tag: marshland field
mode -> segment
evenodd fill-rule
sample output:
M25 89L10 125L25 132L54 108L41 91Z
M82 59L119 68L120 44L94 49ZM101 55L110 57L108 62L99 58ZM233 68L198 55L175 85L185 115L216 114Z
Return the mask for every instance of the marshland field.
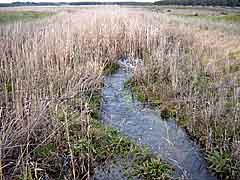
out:
M174 179L185 180L240 180L240 12L240 8L172 6L106 6L10 7L0 8L0 180L28 180L83 179L122 180L126 179L161 180Z

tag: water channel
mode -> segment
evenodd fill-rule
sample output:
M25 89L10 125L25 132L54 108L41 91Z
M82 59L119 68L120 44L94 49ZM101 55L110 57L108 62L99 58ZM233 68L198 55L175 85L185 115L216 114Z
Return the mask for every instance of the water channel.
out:
M168 120L168 121L161 119L160 111L143 105L144 104L133 98L131 91L125 88L124 87L124 82L130 78L132 74L127 65L121 63L121 67L113 74L105 77L105 87L103 91L102 118L103 123L111 126L119 130L124 135L135 141L138 144L148 146L151 152L157 155L162 159L166 161L175 168L175 177L184 177L184 179L197 180L216 180L217 178L210 175L207 166L207 164L197 145L189 138L184 129L178 126L174 120ZM102 168L102 170L98 169L96 175L95 179L120 179L125 179L123 175L120 174L122 171L120 167L111 168L110 166ZM108 173L104 173L104 168Z

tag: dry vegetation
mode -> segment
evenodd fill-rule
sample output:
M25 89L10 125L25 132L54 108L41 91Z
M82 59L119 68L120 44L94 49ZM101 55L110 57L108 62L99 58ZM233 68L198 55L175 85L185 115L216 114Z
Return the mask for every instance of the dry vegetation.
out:
M155 97L160 103L160 108L166 111L170 110L180 124L187 128L190 134L196 138L209 155L212 168L222 176L228 176L233 179L239 178L240 144L239 98L240 94L239 84L240 56L239 37L199 28L194 29L190 26L181 25L177 26L166 16L147 11L141 11L110 7L112 8L80 9L65 9L55 16L35 22L9 24L0 26L0 142L0 173L1 179L10 179L14 177L19 177L23 179L38 179L46 175L56 179L56 175L65 176L69 170L72 178L89 178L92 160L89 154L76 153L74 147L84 138L90 138L95 132L89 131L91 124L92 115L96 109L92 102L93 97L101 91L104 72L109 65L114 63L123 56L127 56L131 59L143 58L145 66L143 70L136 67L133 82L140 87L146 100ZM64 166L69 161L69 167Z
M135 71L135 76L130 83L134 86L140 98L149 101L152 105L159 106L162 111L163 118L175 117L179 125L186 128L190 135L197 140L207 154L211 169L223 179L238 179L240 176L240 161L239 163L240 151L240 124L239 120L240 110L240 106L239 102L240 96L240 80L239 76L240 64L240 41L239 36L235 35L223 28L218 29L220 23L204 20L200 22L174 17L167 20L171 25L159 28L157 40L157 46L153 49L149 48L144 51L143 59L145 65L143 70L137 68ZM178 26L177 28L171 21L177 22ZM182 25L178 22L185 22Z

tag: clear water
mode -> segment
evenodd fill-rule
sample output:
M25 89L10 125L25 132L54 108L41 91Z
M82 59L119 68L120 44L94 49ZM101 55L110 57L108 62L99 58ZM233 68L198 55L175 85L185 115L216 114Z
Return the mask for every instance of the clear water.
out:
M199 150L198 146L193 143L183 129L177 126L174 120L170 121L162 120L159 111L145 106L141 103L135 100L134 99L130 91L124 88L124 82L130 78L131 72L122 66L115 74L105 77L105 87L103 91L102 118L103 123L105 123L117 129L123 134L134 140L137 143L141 145L147 145L152 152L175 167L175 176L180 177L184 177L184 179L201 180L216 180L217 177L211 176L207 168L207 165ZM124 179L124 176L118 175L118 176L111 174L111 170L108 169L107 177L104 178L104 174L102 170L96 172L101 175L102 178L97 178L97 174L95 179L117 179ZM113 168L113 173L117 170Z

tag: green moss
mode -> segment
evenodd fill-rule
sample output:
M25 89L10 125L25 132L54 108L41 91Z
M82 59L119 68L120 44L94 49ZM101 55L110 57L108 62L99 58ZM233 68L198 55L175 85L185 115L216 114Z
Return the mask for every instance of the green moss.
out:
M45 12L41 12L25 11L15 11L13 12L0 12L0 23L10 23L18 21L27 21L31 20L44 18L49 16L52 15L53 15L53 13Z

